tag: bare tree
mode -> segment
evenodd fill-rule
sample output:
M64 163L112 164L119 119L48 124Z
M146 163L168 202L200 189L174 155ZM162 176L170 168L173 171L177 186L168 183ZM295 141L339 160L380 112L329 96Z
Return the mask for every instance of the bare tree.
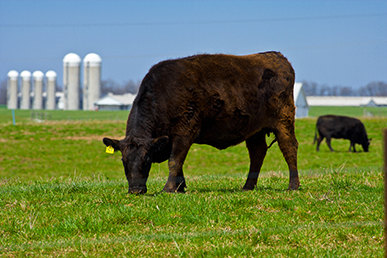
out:
M372 82L363 87L362 87L359 89L360 95L365 96L387 96L387 83L380 81L376 81L378 82Z
M319 94L317 95L322 96L332 96L331 93L332 92L331 87L328 87L330 86L323 84L325 85L319 86Z
M338 96L355 96L356 94L351 87L347 86L343 86L345 87L341 87L339 88L339 92Z
M319 95L317 93L317 87L318 89L317 83L313 82L304 81L302 82L303 84L303 89L306 96L315 96Z
M330 89L330 96L338 96L339 94L339 87L335 86L337 87L329 87Z
M354 90L352 87L348 86L334 86L332 87L325 84L321 85L318 84L314 82L303 81L303 88L306 95L307 96L358 96L364 94L364 92L359 92L360 88L359 90ZM382 88L384 87L379 87Z
M136 84L133 80L130 80L124 84L123 88L126 93L136 94L138 92L138 88L139 88L141 82L139 80Z
M104 95L110 92L110 93L117 94L122 94L121 87L117 82L110 78L109 79L101 81L101 94Z
M136 84L133 80L130 80L122 84L117 83L117 82L110 78L109 79L101 81L101 94L103 95L109 93L109 92L114 94L121 95L127 93L136 94L140 85L140 81L139 80Z

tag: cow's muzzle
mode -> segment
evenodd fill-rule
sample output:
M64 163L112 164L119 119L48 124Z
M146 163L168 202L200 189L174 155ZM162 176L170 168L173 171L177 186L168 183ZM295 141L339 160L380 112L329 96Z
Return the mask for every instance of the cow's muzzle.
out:
M145 194L147 191L147 187L145 186L139 186L137 187L129 187L129 189L128 193L131 194Z
M144 194L148 191L147 190L146 184L147 178L136 178L134 179L128 180L129 182L129 189L128 193L133 194Z

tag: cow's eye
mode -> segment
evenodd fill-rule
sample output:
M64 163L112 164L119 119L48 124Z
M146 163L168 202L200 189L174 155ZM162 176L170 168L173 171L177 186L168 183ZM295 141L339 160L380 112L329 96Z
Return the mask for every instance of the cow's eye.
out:
M145 159L145 164L149 164L151 161L150 157L148 156L146 156Z

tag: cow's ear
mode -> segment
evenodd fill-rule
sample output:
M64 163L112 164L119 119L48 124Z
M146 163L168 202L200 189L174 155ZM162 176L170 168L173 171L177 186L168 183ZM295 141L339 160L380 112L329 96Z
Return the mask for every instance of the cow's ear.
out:
M168 136L161 136L161 137L153 139L152 142L151 146L150 151L152 154L161 151L168 142L169 140Z
M112 139L108 138L103 138L103 142L108 148L108 146L112 146L113 147L115 151L121 151L120 148L119 140Z

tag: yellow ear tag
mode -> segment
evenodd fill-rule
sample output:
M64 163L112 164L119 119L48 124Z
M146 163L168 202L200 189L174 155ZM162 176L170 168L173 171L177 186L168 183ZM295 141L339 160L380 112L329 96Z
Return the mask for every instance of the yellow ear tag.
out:
M114 154L114 148L112 146L108 146L107 148L106 146L106 153L113 154Z

